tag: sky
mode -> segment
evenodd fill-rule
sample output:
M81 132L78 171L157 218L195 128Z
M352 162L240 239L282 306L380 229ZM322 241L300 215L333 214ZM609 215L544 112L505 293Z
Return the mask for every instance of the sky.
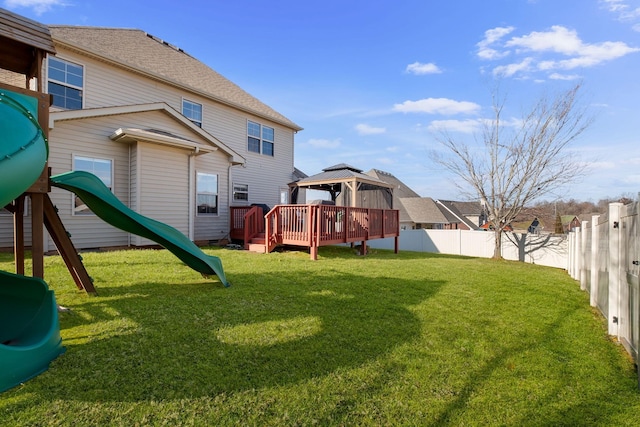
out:
M640 0L459 0L437 1L415 0L190 0L135 0L0 0L0 6L44 24L81 25L140 29L181 48L305 129L295 134L295 166L310 176L334 164L345 163L366 171L373 168L390 172L422 196L456 200L462 198L453 176L432 160L430 153L444 149L436 140L441 129L460 141L474 143L481 134L483 121L492 118L492 95L497 84L506 98L504 117L515 122L545 94L559 94L581 83L582 104L595 120L570 148L588 168L583 179L547 195L544 199L592 201L623 196L637 197L640 187Z

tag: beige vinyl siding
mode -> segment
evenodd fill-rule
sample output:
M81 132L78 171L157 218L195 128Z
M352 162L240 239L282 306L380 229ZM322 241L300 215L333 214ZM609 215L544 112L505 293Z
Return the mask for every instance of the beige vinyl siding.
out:
M188 157L188 151L182 149L170 148L138 141L137 149L139 162L137 181L138 181L139 213L169 225L175 228L184 234L188 235L189 218ZM135 236L136 245L144 245L155 244L151 241Z
M130 71L67 51L59 50L58 57L81 63L85 66L85 83L84 102L85 108L89 108L157 102L163 102L181 113L182 97L187 97L190 101L203 104L203 119L202 128L248 160L244 168L234 168L233 181L249 185L249 203L265 203L272 206L279 202L279 190L291 182L294 165L294 134L293 130L265 119L247 113L163 82L150 79ZM274 157L248 152L247 147L247 119L275 129ZM224 197L229 201L228 188L224 188Z
M249 185L249 203L264 203L272 207L280 202L280 190L293 180L294 161L293 132L273 123L251 117L250 120L274 128L275 136L273 157L247 151L246 124L246 119L243 125L244 135L243 141L244 149L240 152L246 159L246 168L233 168L232 173L233 182Z
M0 248L13 248L13 228L14 224L13 219L13 215L8 211L0 207ZM26 246L30 246L32 242L31 221L31 203L29 198L26 198L25 207L26 215L23 216L24 226L24 240Z
M108 137L118 128L162 129L204 144L203 137L194 134L182 124L161 111L147 112L61 121L57 121L50 133L50 163L53 175L71 170L73 155L112 159L114 170L114 193L126 205L138 212L174 226L184 233L188 234L188 150L141 142L131 143L114 142ZM112 227L95 216L75 216L71 214L72 195L66 191L54 188L51 197L59 208L64 225L72 234L72 239L79 248L154 244L150 241L141 239Z
M114 143L108 138L117 122L114 116L87 120L59 122L51 131L49 139L50 147L49 165L53 175L73 170L73 156L80 156L112 160L114 174L113 189L115 196L128 205L129 191L129 150L127 146ZM72 215L72 206L74 197L70 192L54 187L50 195L53 202L57 207L65 228L72 234L71 238L77 248L90 248L128 245L128 234L109 225L96 216L92 215ZM52 250L55 246L50 240L48 247Z

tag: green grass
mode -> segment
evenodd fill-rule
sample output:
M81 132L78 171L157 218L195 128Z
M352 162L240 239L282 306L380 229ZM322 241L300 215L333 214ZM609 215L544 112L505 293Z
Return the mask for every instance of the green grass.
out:
M45 258L46 278L61 304L73 310L60 316L61 332L67 352L53 362L47 372L0 396L0 422L3 426L48 425L253 425L258 426L307 425L636 425L640 416L640 397L634 365L622 348L607 337L604 319L589 307L588 297L564 271L520 263L403 252L374 251L364 258L347 248L321 248L318 262L310 261L307 253L291 251L266 255L210 247L206 251L222 258L231 288L199 276L166 251L146 250L82 254L100 296L91 297L77 290L59 256ZM11 256L0 254L0 269L12 271Z

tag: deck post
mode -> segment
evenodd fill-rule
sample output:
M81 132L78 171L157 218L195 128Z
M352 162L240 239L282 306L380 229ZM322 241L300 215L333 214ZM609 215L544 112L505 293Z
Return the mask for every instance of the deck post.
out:
M24 275L25 271L25 258L24 254L25 250L24 235L24 207L25 197L24 194L16 199L13 204L14 234L14 259L16 271L16 274Z

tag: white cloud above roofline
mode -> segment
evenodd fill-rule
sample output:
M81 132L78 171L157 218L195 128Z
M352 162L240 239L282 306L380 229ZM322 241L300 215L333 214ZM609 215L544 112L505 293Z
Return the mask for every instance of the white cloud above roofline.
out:
M640 52L640 48L634 47L620 41L607 41L591 43L587 43L580 38L577 31L560 25L555 25L544 31L533 31L527 34L503 39L514 31L514 27L499 27L485 31L485 38L477 44L478 48L477 55L479 59L495 61L509 57L514 58L509 62L495 66L492 73L503 77L526 76L539 71L549 72L563 70L571 70L596 66L622 57L632 53Z
M371 126L367 124L359 124L355 126L355 130L357 131L359 135L367 135L382 134L386 132L386 128L382 127L377 127Z
M69 5L63 0L5 0L3 3L6 8L12 10L20 8L29 8L33 10L35 14L39 16L55 7L64 7Z
M394 104L393 111L405 113L413 113L436 114L445 115L468 114L474 114L480 111L481 107L475 103L467 101L460 101L444 98L428 98L415 101L407 100L400 104Z
M437 66L436 64L432 63L425 63L415 62L406 66L405 72L416 75L437 74L442 73L442 69Z

